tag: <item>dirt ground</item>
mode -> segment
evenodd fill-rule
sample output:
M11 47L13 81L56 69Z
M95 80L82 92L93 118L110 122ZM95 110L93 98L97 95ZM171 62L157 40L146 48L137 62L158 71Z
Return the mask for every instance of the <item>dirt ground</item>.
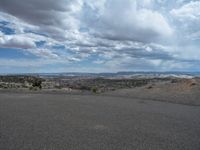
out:
M199 79L195 79L185 80L183 79L179 81L174 83L170 82L160 82L146 85L146 86L129 89L122 89L110 92L104 93L106 95L119 97L117 96L132 98L137 98L145 100L150 100L167 102L181 104L197 106L200 106L200 81Z

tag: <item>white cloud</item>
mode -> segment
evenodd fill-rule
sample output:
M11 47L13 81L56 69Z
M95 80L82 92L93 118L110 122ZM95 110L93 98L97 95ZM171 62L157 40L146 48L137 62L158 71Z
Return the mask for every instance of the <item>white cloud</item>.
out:
M29 49L25 52L28 52L34 54L36 56L44 58L53 59L57 59L60 57L58 55L47 49Z
M174 48L177 53L178 53L177 57L181 59L181 58L188 59L192 60L193 59L197 60L197 57L200 61L199 45L200 35L200 1L183 1L181 6L177 8L171 10L170 13L176 25L176 31L178 36L177 40L176 40L178 44L177 44L176 48Z
M184 22L187 20L188 21L200 21L200 2L198 1L194 2L192 1L188 3L177 9L170 10L172 11L170 13L179 20L179 21Z
M23 49L36 48L36 46L33 40L30 38L23 35L2 35L0 38L0 45L1 47L10 48L16 48Z
M147 42L157 40L160 38L171 36L173 32L173 30L168 23L166 19L159 12L155 11L145 8L151 1L142 1L120 0L107 0L103 6L101 5L102 8L96 9L90 8L87 13L94 14L96 15L90 15L91 18L86 18L87 24L90 28L92 27L93 32L103 38L106 38L114 40L129 40ZM96 14L95 14L97 10L102 10ZM138 7L143 4L142 8Z
M200 2L198 1L192 1L190 2L185 4L179 8L170 10L170 13L174 19L175 22L177 22L177 30L182 37L183 34L186 39L187 37L187 40L190 40L190 35L191 37L191 39L196 39L194 38L198 39L197 35L200 30ZM195 38L194 37L195 35Z

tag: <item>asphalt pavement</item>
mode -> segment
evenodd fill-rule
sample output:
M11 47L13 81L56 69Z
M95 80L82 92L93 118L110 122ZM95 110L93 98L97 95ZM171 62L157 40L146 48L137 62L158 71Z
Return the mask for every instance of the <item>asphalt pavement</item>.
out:
M0 150L200 150L200 106L191 106L155 101L110 96L88 95L76 95L54 94L6 93L0 93Z

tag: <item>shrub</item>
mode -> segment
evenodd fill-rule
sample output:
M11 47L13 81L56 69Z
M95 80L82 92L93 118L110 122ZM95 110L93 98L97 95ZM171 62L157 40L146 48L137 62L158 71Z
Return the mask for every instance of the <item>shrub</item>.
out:
M97 88L95 86L93 89L92 87L92 92L95 93L97 93Z
M34 79L32 82L32 87L39 87L39 89L42 89L42 81L39 79Z

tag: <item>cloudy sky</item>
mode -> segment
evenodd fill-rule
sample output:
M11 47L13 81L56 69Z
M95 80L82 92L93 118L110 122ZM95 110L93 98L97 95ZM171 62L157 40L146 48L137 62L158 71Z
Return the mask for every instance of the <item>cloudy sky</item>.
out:
M106 72L129 71L200 71L200 0L57 0L0 0L0 73L22 73L53 72Z

